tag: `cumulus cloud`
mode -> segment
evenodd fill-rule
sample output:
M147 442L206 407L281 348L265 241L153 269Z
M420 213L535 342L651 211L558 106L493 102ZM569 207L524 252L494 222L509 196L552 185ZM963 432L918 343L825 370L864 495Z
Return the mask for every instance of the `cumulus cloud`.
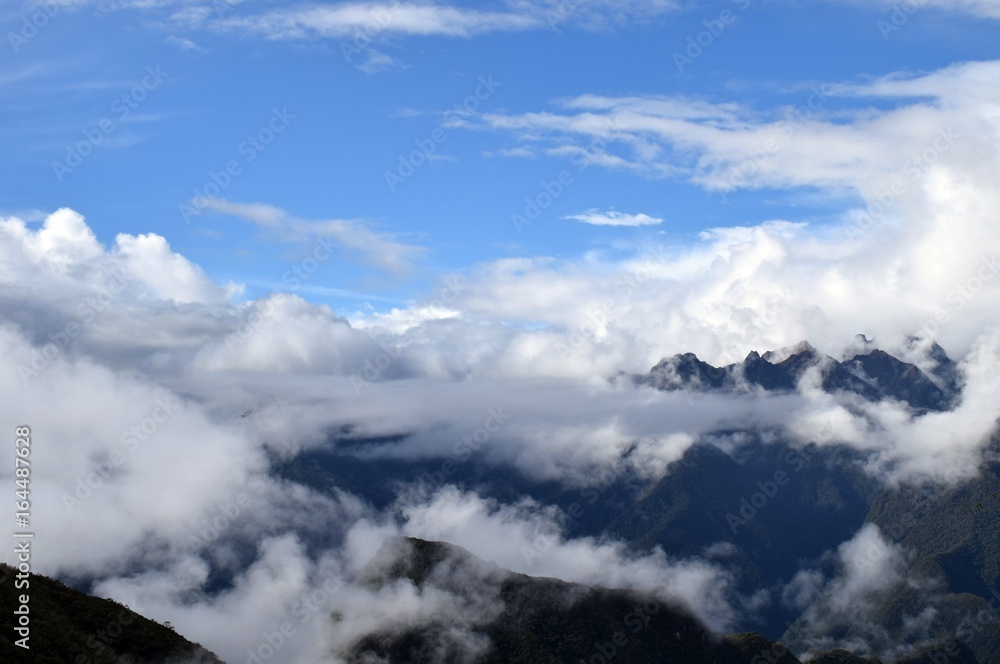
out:
M195 371L214 372L237 370L283 373L314 373L345 374L355 369L355 359L379 349L368 337L352 329L347 321L334 315L329 307L311 305L296 295L274 294L268 297L246 304L240 312L241 324L223 339L209 341L200 348L191 365Z
M622 331L646 345L647 353L629 360L647 362L669 345L714 360L740 360L749 350L787 346L805 338L833 354L860 330L871 334L882 348L897 349L908 335L922 331L959 357L991 323L988 311L997 300L998 244L990 213L1000 204L987 174L1000 164L994 108L996 87L983 84L997 78L1000 64L993 61L961 64L919 76L894 74L867 83L829 84L803 93L798 108L761 111L730 102L713 103L674 97L606 97L586 95L559 102L557 111L483 115L480 123L581 165L609 158L652 176L682 177L710 191L771 187L786 189L816 187L842 208L838 221L763 220L738 228L705 230L698 245L664 247L609 266L599 253L586 257L586 275L579 262L538 258L501 262L482 268L483 293L471 292L462 300L472 314L486 313L485 303L520 321L550 321L582 333L581 353L602 360ZM857 110L825 111L834 102L861 105ZM883 110L867 108L869 98L885 103ZM513 302L524 303L516 315Z
M0 274L6 287L16 282L31 288L51 300L53 291L63 293L67 299L88 290L100 290L117 271L130 282L128 290L138 296L151 300L169 300L180 303L199 303L210 304L226 302L241 290L240 286L232 284L221 286L208 278L200 268L171 250L165 238L154 234L138 235L118 234L111 250L104 250L82 216L65 208L48 215L40 228L32 230L19 218L0 219ZM26 278L26 272L34 278Z

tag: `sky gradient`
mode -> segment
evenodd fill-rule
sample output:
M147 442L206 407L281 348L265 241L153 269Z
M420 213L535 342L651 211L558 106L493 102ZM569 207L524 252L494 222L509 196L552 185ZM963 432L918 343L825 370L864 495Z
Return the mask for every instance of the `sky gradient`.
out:
M918 99L850 91L886 77L918 76L958 62L996 58L996 5L989 2L925 2L919 6L837 2L608 2L496 3L484 5L163 1L144 1L5 2L0 17L7 33L0 77L5 102L0 110L6 157L0 167L0 212L37 222L54 209L68 206L83 215L101 243L110 244L117 233L157 233L216 281L242 283L252 298L280 286L288 263L303 253L294 240L228 213L190 204L205 195L236 204L269 204L302 221L338 220L409 248L394 269L372 262L364 247L347 248L310 281L310 298L344 312L396 307L425 295L440 274L507 257L546 256L573 261L594 250L616 259L645 242L690 246L704 229L783 219L819 227L840 221L869 194L850 183L820 177L712 180L721 160L738 165L763 147L748 139L748 129L794 116L843 128L867 124L870 115L915 103ZM672 136L631 128L619 134L606 122L607 145L592 143L601 131L568 123L627 117L640 103L661 103L664 122L692 122ZM564 170L573 179L528 227L511 220L527 211ZM594 211L662 220L629 228L588 222ZM695 131L714 127L722 130L706 144ZM787 153L799 139L794 134L774 148ZM596 152L589 161L577 152L588 147ZM775 170L796 170L794 164L772 164ZM840 85L837 95L819 92Z

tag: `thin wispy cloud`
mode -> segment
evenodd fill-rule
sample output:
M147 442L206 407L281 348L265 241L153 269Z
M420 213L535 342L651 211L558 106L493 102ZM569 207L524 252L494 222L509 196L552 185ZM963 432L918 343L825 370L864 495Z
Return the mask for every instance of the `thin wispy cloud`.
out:
M377 35L396 35L467 38L490 33L576 27L587 30L601 30L618 27L679 11L679 4L673 0L592 0L570 3L559 0L544 0L538 3L515 0L495 4L495 9L473 8L454 3L434 2L374 2L306 3L271 11L255 12L258 6L235 0L218 0L214 3L201 0L121 0L102 4L95 0L62 0L61 6L71 8L99 5L102 9L167 11L170 23L191 28L208 28L282 40L294 39L354 37L357 31L372 31ZM174 44L185 49L188 40Z
M922 151L932 149L938 154L949 151L959 139L996 124L991 108L997 103L1000 78L1000 60L959 65L921 76L899 75L862 84L831 84L803 93L796 106L767 112L730 102L714 104L680 97L609 97L585 95L556 103L561 111L536 111L517 114L485 113L481 119L482 126L510 134L518 140L544 145L550 155L583 160L589 164L631 170L653 177L684 178L713 191L802 186L869 188L873 177L886 177L909 166L925 171L934 166L930 159L921 162ZM895 99L896 105L884 110L827 111L829 104L863 98ZM607 146L597 151L588 147L599 140ZM935 100L929 106L921 97Z
M258 203L247 204L230 202L224 199L204 198L194 202L201 207L249 221L266 230L282 241L301 244L326 239L346 251L360 255L366 262L392 273L401 274L410 270L417 259L425 253L425 248L395 241L391 235L372 231L364 221L336 219L320 220L301 220L274 206Z
M663 219L650 216L644 213L630 214L614 210L603 212L596 209L591 209L582 213L566 216L565 219L574 220L591 225L602 226L616 226L633 227L655 225L661 224Z
M256 15L227 17L217 23L218 28L263 36L270 39L301 39L311 37L344 38L353 36L354 32L374 23L380 24L379 33L423 36L469 37L474 35L500 31L518 31L540 27L541 21L539 15L508 12L491 12L438 4L423 5L403 3L347 3L338 5L304 6L278 10Z
M1000 4L994 0L924 0L914 3L904 3L897 0L878 0L874 3L863 2L864 6L878 9L879 11L896 10L898 14L907 17L911 16L918 10L929 9L952 13L965 14L983 18L1000 19ZM863 0L835 0L837 1L860 5Z
M167 43L183 51L191 51L203 53L207 50L200 46L190 39L189 39L172 35L167 38Z

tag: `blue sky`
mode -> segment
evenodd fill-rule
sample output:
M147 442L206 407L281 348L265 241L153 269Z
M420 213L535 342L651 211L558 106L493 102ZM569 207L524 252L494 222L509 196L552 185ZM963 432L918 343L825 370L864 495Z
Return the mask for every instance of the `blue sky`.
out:
M821 225L838 219L861 199L851 188L757 183L727 193L691 180L691 152L681 149L665 160L681 167L673 173L622 167L587 166L551 149L579 136L560 134L542 149L532 127L508 131L486 117L563 112L560 102L585 96L683 99L691 103L740 104L746 122L778 118L789 108L803 109L816 86L864 82L903 71L913 76L959 62L997 57L995 6L991 3L927 2L891 33L877 22L892 20L893 4L834 2L566 2L564 16L540 3L405 3L383 18L375 4L243 2L77 2L7 2L0 10L5 36L0 64L1 118L5 159L0 166L0 213L40 222L45 214L65 205L81 213L102 243L110 245L117 233L157 233L215 280L245 283L250 298L266 292L309 247L228 214L207 209L185 221L180 210L233 160L240 170L217 196L233 204L269 204L300 220L347 220L414 251L405 270L385 270L349 248L325 265L310 284L334 290L310 293L309 299L349 311L367 304L379 310L421 296L440 273L465 270L476 264L514 256L576 257L591 251L625 255L646 241L686 246L704 229L782 219ZM860 108L888 109L910 100L838 96L825 100L819 112L831 122L852 122ZM567 169L574 181L520 234L510 218ZM438 130L443 137L430 159L391 192L384 175ZM565 217L612 211L663 221L636 227L598 226ZM287 125L261 150L239 146L270 123L275 110L287 110ZM73 171L57 174L53 163L67 161L67 147L89 142L98 143ZM495 82L469 114L447 113L475 93L481 77ZM707 46L679 71L674 59L700 34ZM326 28L310 27L308 16L326 11ZM351 35L376 25L369 46ZM709 39L705 22L725 28ZM110 133L99 132L101 119L111 119ZM626 147L612 141L607 151L615 155Z

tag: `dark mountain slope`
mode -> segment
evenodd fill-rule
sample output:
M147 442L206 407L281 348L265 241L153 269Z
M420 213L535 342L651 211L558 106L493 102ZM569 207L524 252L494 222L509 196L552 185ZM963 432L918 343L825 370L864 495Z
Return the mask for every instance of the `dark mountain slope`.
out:
M643 549L659 546L672 555L683 557L701 555L708 547L721 542L735 545L723 563L736 577L739 589L747 594L786 583L803 560L813 560L853 536L865 521L868 510L868 493L875 490L872 482L851 463L850 452L813 447L797 450L783 443L762 444L757 432L741 432L744 437L755 440L743 444L736 459L711 444L699 444L689 449L682 458L670 466L667 473L607 527L606 534ZM762 611L761 623L744 626L758 630L773 638L779 636L798 613L776 603Z
M6 564L0 564L3 623L0 635L0 661L6 662L60 664L118 664L122 662L134 662L144 664L223 664L215 655L178 634L170 628L148 619L114 601L90 596L42 575L30 574L28 589L14 589L15 570ZM17 598L22 592L29 595L30 627L29 651L14 645L16 638L14 608L18 606Z
M345 656L349 662L378 662L403 664L475 662L479 664L555 664L614 660L639 664L665 663L748 664L766 652L774 664L795 664L799 661L769 640L750 633L719 639L679 606L633 592L582 586L552 579L530 577L502 570L453 545L414 539L390 538L376 557L377 564L368 572L368 583L375 589L405 577L423 591L445 585L448 590L495 598L496 607L485 619L462 626L488 638L488 646L477 656L470 656L453 637L457 626L444 623L386 626L378 633L362 637ZM452 579L461 578L467 583L475 577L472 587L457 588Z
M1000 538L997 525L1000 521L1000 462L986 462L981 467L979 476L953 487L911 486L884 489L873 497L867 521L875 523L890 542L900 545L907 555L906 581L880 597L871 618L880 628L873 634L862 626L846 621L827 625L826 630L812 635L837 634L847 639L864 639L876 648L886 648L895 643L903 643L907 619L929 609L934 613L925 630L935 639L959 639L982 664L1000 664ZM801 625L794 625L784 637L800 651L806 644L791 635L801 632ZM991 445L992 454L1000 454L1000 435L995 435Z
M812 657L808 660L808 664L882 664L881 660L860 657L842 649L837 650L814 653Z
M917 408L928 410L946 410L950 404L950 397L916 366L901 361L881 350L876 350L864 355L856 355L844 363L845 368L855 374L867 378L882 394L910 404Z

